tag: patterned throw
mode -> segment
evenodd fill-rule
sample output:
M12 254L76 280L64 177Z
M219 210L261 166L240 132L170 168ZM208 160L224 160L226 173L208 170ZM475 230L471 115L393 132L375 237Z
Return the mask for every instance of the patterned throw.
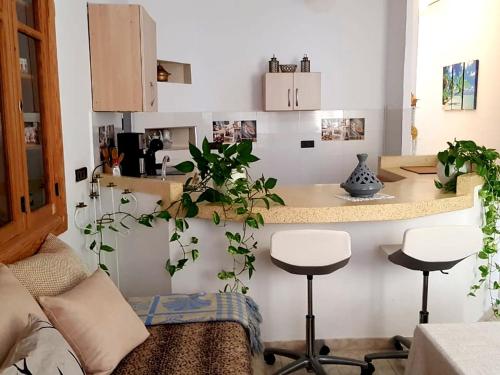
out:
M239 323L248 331L252 353L261 353L263 349L260 333L260 324L262 320L257 304L249 297L238 293L197 293L195 294L176 294L165 296L143 297L132 297L127 299L134 310L147 326L163 324L191 323L196 322L230 321Z

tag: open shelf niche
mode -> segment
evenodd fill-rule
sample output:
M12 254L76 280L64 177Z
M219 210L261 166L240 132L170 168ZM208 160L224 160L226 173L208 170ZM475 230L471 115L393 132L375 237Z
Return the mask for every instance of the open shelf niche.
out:
M173 83L190 84L192 83L191 74L191 64L185 63L176 62L164 60L158 60L157 63L163 67L167 72L171 74L169 77L168 81L158 81L160 82Z

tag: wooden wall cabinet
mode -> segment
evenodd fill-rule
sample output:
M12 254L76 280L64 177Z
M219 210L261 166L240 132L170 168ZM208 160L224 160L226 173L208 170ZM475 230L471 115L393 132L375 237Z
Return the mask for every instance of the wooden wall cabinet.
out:
M157 111L157 87L156 24L141 5L134 5L88 4L88 8L93 107L93 111L140 112Z
M321 73L266 73L264 77L264 107L265 111L317 110L321 109Z

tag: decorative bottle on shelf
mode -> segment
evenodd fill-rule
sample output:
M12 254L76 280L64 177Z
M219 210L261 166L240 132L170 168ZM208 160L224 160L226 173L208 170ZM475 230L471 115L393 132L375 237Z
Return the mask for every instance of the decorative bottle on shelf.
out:
M272 73L278 73L279 71L279 62L273 53L273 56L269 62L269 72Z
M310 72L310 61L306 53L301 61L301 72Z

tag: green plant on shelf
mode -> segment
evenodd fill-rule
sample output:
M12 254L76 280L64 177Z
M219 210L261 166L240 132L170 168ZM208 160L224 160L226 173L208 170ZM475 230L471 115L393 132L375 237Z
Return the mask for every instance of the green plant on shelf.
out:
M500 219L499 203L500 199L500 155L496 150L477 145L474 141L467 140L456 140L452 143L448 141L448 149L438 153L437 158L444 166L445 176L452 178L445 184L435 180L436 187L449 192L456 192L457 177L465 173L460 170L466 163L470 163L471 167L484 181L478 194L483 206L483 221L482 225L483 239L483 247L477 255L481 262L478 268L480 275L478 279L470 288L469 296L475 296L477 291L483 287L488 290L492 309L496 316L500 316L500 299L498 293L500 289L499 279L500 271L500 265L497 260L498 247L500 238L500 232L498 226ZM453 174L452 169L458 172Z
M257 207L269 209L273 205L285 205L283 199L273 191L278 179L261 177L253 181L247 172L251 164L259 160L252 152L252 141L246 140L233 144L219 144L216 150L212 150L209 141L205 138L200 149L190 143L189 150L193 161L184 161L174 167L184 173L196 172L194 176L186 178L181 196L166 207L162 201L158 201L155 209L151 212L136 216L127 212L122 207L130 202L126 197L122 197L118 211L104 214L93 223L89 223L84 230L84 234L93 238L89 247L98 257L98 266L109 273L108 267L102 261L102 251L107 252L115 251L113 247L104 243L103 231L108 229L114 232L129 231L134 222L151 228L156 220L173 221L173 230L169 241L178 245L183 255L177 260L168 259L164 267L171 276L184 269L189 262L195 262L200 255L199 242L197 236L185 236L189 228L189 219L197 217L201 204L214 204L211 220L215 226L225 226L227 219L241 222L241 231L225 231L227 246L225 250L232 258L232 268L219 270L216 277L225 282L223 291L247 293L248 287L243 279L245 275L250 279L255 271L255 251L259 248L253 232L265 225L263 215L256 211Z

